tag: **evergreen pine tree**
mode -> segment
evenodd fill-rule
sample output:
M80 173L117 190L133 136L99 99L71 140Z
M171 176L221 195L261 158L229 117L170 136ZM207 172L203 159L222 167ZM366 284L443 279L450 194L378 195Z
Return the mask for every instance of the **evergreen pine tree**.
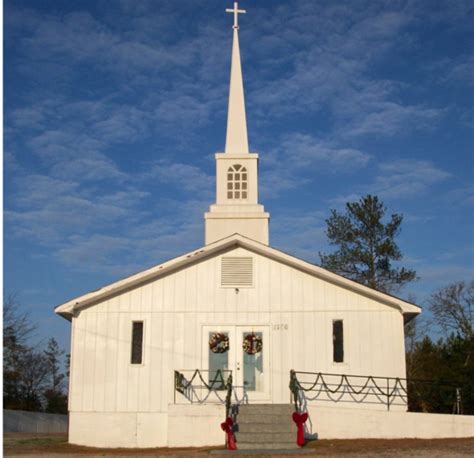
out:
M331 210L331 216L326 220L327 226L327 234L330 244L337 247L336 252L328 254L319 253L322 267L365 285L384 292L393 292L416 278L416 272L402 267L396 267L391 263L402 260L402 254L395 240L400 233L403 217L399 214L392 214L388 221L384 222L386 208L377 196L366 195L357 202L347 203L345 213L340 213L335 210Z

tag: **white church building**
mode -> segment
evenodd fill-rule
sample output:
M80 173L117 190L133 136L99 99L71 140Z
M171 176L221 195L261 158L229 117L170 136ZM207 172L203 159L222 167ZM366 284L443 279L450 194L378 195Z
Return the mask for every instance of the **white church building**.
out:
M76 444L106 447L141 447L223 445L226 437L220 426L228 414L226 407L235 414L240 406L291 406L296 393L299 409L310 414L305 426L307 435L320 438L469 436L473 434L473 420L454 416L407 413L404 323L421 312L419 307L402 299L374 290L271 247L269 243L269 215L258 200L258 154L249 151L237 19L240 11L235 3L231 73L225 152L216 154L216 200L205 214L205 246L59 305L54 311L71 322L71 356L69 398L69 441ZM374 377L364 391L357 395L369 375ZM290 377L298 388L297 392L290 390Z

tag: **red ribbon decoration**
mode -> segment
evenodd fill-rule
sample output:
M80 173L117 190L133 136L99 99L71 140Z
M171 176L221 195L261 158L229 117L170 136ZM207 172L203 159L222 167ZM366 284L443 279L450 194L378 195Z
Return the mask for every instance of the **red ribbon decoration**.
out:
M227 417L226 421L220 424L223 431L227 434L227 449L232 450L237 450L237 449L233 432L233 427L234 423L231 417Z
M307 421L308 417L308 413L303 413L293 412L292 417L293 421L296 423L297 427L297 445L301 447L305 444L304 431L303 424Z

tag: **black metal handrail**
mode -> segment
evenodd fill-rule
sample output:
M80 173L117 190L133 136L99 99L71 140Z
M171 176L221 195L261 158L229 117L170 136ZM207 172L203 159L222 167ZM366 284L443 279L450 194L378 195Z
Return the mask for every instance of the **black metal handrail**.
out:
M218 391L226 391L226 395L224 401L223 401L226 407L226 417L230 411L232 400L232 386L233 384L232 371L228 370L220 370L214 371L195 369L196 370L184 371L174 371L174 401L176 404L176 393L179 393L185 396L191 403L194 402L194 397L190 396L190 392L196 395L199 390L205 388L208 392L206 396L202 397L196 396L197 402L202 403L208 400L210 394L213 392L217 394ZM214 378L208 382L204 380L202 373L208 373L209 375L214 372L215 372ZM183 372L192 372L192 375L188 381ZM195 380L200 382L200 384L196 384ZM216 397L222 402L221 398L218 396Z
M394 377L370 376L298 371L291 370L289 387L296 410L301 409L301 395L307 392L316 392L316 398L321 391L331 395L337 394L348 395L354 400L354 396L375 396L376 402L382 403L381 397L389 410L398 399L402 405L410 406L410 399L416 397L420 398L420 386L432 386L448 388L453 396L453 413L462 413L461 392L458 382L450 382L416 379L409 379ZM298 376L299 374L301 379L305 376L314 376L314 381L301 381ZM339 382L331 383L326 379L337 377ZM356 380L362 380L360 384L356 384Z

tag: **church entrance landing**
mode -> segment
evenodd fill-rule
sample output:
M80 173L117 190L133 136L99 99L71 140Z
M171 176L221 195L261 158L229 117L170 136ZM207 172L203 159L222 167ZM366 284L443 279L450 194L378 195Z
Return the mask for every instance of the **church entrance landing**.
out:
M209 371L209 382L213 379L218 371L232 371L233 377L233 390L237 403L247 403L253 401L270 400L269 353L269 326L202 326L202 342L203 368Z

